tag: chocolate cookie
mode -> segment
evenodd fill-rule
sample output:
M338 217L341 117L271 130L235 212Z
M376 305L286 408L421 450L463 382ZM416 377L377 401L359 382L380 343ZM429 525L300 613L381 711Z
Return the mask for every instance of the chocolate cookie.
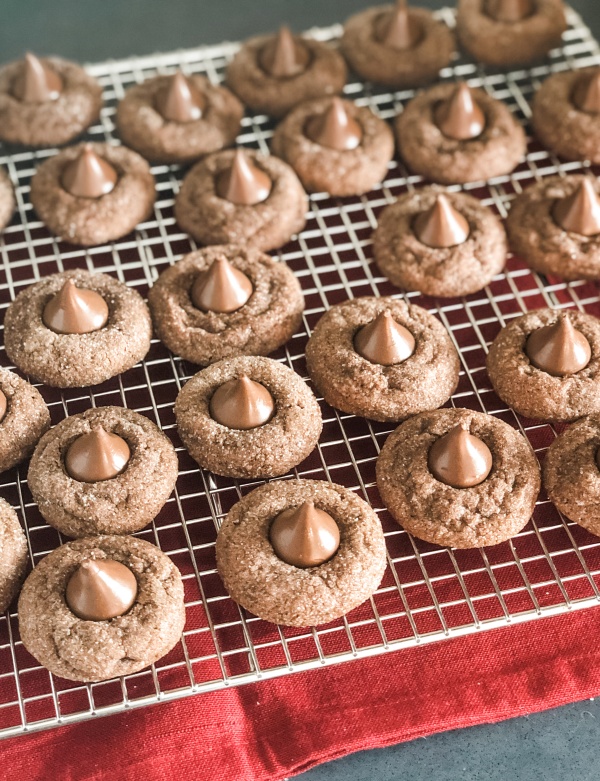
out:
M526 152L526 140L524 130L505 105L479 89L469 89L466 84L441 83L431 88L414 98L395 121L396 137L400 154L410 170L431 180L449 184L485 180L511 172Z
M433 188L426 188L402 196L382 212L373 238L375 259L382 272L394 284L406 290L416 290L428 295L441 297L464 296L481 290L504 267L507 250L506 236L500 220L477 199L464 193L443 191Z
M447 401L457 387L459 372L459 357L448 333L435 317L422 308L391 298L364 297L337 304L321 317L306 346L306 362L312 381L330 405L345 412L381 421L397 421L426 410L435 409Z
M30 455L42 435L50 427L50 416L44 400L36 388L9 370L0 367L0 472L3 472L20 463Z
M441 69L448 65L455 51L454 36L446 24L435 18L430 11L422 8L408 8L400 1L396 6L389 5L370 8L351 16L345 24L341 44L342 51L353 70L364 79L398 88L419 86L435 79Z
M596 535L600 536L600 470L598 460L598 450L600 446L600 414L594 414L575 423L556 438L547 451L542 470L544 486L550 499L563 514Z
M388 125L368 108L337 98L325 98L305 102L293 109L275 130L272 142L273 152L285 160L294 168L306 190L310 192L326 192L335 196L357 195L369 191L383 180L394 151L393 135Z
M17 514L5 500L0 498L0 612L4 612L8 607L17 593L23 579L27 563L28 551L26 537L21 527Z
M102 536L77 540L60 547L44 558L30 574L23 585L18 605L20 633L24 646L40 663L54 674L74 681L96 681L132 674L153 663L170 651L180 638L185 622L184 591L180 573L168 557L150 543L128 536ZM74 575L82 569L89 571L105 566L107 562L123 566L134 578L133 605L125 612L103 620L82 618L71 609L67 600L68 588ZM78 603L85 596L90 603L96 595L89 576L83 587L78 582Z
M531 122L536 135L543 145L566 160L589 160L594 163L600 163L600 126L598 120L600 109L600 101L598 97L598 86L600 86L600 68L594 67L557 73L547 78L537 92L533 100Z
M0 68L0 140L32 146L52 146L69 142L98 119L103 102L101 86L77 64L55 57L40 59L28 53L23 60L9 63Z
M4 169L0 168L0 231L3 231L5 227L9 224L15 210L16 206L14 190L12 183L7 173Z
M600 410L600 321L590 315L574 310L559 312L552 309L541 309L518 317L505 326L491 344L487 360L488 374L498 396L519 413L529 418L541 420L573 420ZM551 330L541 331L533 343L529 341L533 334L549 326ZM537 344L541 336L547 344ZM567 361L561 368L560 361Z
M567 28L563 0L529 0L519 3L501 0L458 0L456 27L459 42L463 49L479 62L500 67L529 64L544 58L550 50L560 44L562 34Z
M244 108L235 96L224 87L211 84L205 77L198 75L184 76L181 72L171 76L156 76L130 88L117 106L116 123L120 136L124 142L152 162L179 163L188 162L233 144L240 129Z
M202 467L220 475L245 478L272 477L284 474L305 459L316 446L322 429L320 408L312 392L300 377L284 365L265 357L241 356L216 363L195 375L181 390L175 404L178 432L189 453Z
M304 303L301 288L292 272L283 264L253 248L244 248L232 245L210 247L191 253L164 271L149 292L148 300L157 334L171 351L194 363L206 365L225 358L243 354L258 355L268 354L289 340L300 325Z
M506 225L513 252L521 257L532 269L545 274L555 274L567 280L600 278L600 187L595 179L579 175L547 177L529 187L513 201ZM564 222L566 229L559 223Z
M327 623L347 613L370 597L380 584L386 565L386 548L380 522L368 504L346 488L322 481L306 480L284 480L264 485L248 494L229 511L218 534L216 546L217 568L231 597L246 609L265 620L289 626L304 626ZM317 566L300 567L288 563L277 555L270 538L274 521L284 512L300 507L309 502L330 517L339 530L339 546L332 558Z
M51 231L71 243L86 246L101 244L120 238L134 229L137 224L151 215L155 198L155 183L147 162L136 153L122 146L95 143L69 147L41 164L32 178L30 198L36 213Z
M301 102L340 93L346 82L347 73L344 61L340 54L328 44L298 36L292 36L289 30L283 26L277 35L259 36L246 41L227 67L226 78L227 84L249 108L256 112L263 112L271 116L280 117Z
M237 244L243 246L252 246L264 251L279 248L305 226L308 200L295 173L287 164L273 156L264 156L252 150L223 151L207 157L198 163L185 178L175 201L175 214L178 224L202 244Z
M397 522L415 536L431 543L458 548L469 548L497 544L515 535L526 525L532 514L540 487L540 470L532 448L524 437L504 422L486 414L464 409L445 409L421 414L403 423L387 439L377 460L377 485L384 502ZM461 488L442 480L471 477L469 458L477 446L488 455L487 474L481 479L485 469L474 479L460 481L471 483L476 479L481 481ZM444 461L434 449L438 442L445 450L447 473L432 472ZM464 437L469 440L466 450L460 447Z
M128 534L143 528L157 515L174 489L178 473L177 457L170 441L149 419L129 409L111 406L93 409L64 419L43 436L35 450L28 472L28 485L41 513L51 526L70 537L81 537L102 534Z
M5 347L10 360L25 373L48 385L63 388L98 384L130 368L143 359L150 347L151 323L147 307L138 292L109 276L82 270L74 270L51 275L23 290L7 309L4 324Z

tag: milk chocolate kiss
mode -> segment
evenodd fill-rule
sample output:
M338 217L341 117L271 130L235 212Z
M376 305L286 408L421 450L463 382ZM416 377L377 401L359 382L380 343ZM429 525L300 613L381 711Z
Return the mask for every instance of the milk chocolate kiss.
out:
M375 37L386 46L400 51L411 49L419 43L423 36L423 31L421 26L415 18L410 16L405 0L398 0L393 10L382 14L375 20Z
M308 138L320 145L340 151L346 151L354 149L360 145L362 137L362 130L359 124L349 115L343 102L339 97L333 97L329 107L321 114L313 117L308 121L305 132Z
M525 347L525 351L531 362L535 367L553 376L565 376L573 374L585 368L591 359L591 347L583 333L574 327L568 315L562 313L555 323L540 328L532 332L528 338Z
M231 313L242 307L249 299L253 291L253 287L250 280L244 273L237 269L224 257L218 257L207 270L197 277L191 289L191 298L194 306L206 312Z
M228 381L217 388L210 401L209 408L211 417L217 422L231 429L244 430L252 429L265 424L271 419L275 411L275 404L271 393L261 384L244 375L239 378Z
M75 480L88 483L99 482L111 479L122 473L125 469L129 461L131 453L126 441L119 436L108 432L101 426L95 426L90 432L75 439L68 449L65 456L65 466L68 473Z
M467 84L462 82L457 87L450 98L440 104L435 113L435 121L442 133L448 137L457 140L468 140L478 137L483 132L486 122L484 113L474 99L471 91Z
M491 470L493 462L492 455L486 444L479 438L469 433L468 424L463 421L446 434L436 440L431 447L428 456L428 466L430 471L437 480L455 488L468 488L482 483L488 476Z
M434 248L447 248L461 244L468 238L470 230L468 222L461 213L456 210L444 194L439 194L433 206L418 215L414 222L414 232L421 243Z
M302 42L295 40L289 28L283 24L278 32L262 49L259 55L259 62L264 71L273 77L282 79L294 77L305 71L310 58L310 54L307 48Z
M415 340L411 332L402 325L396 322L390 312L384 311L377 316L372 322L362 327L356 334L354 338L354 348L362 357L376 364L388 366L403 362L413 354L415 347Z
M156 97L156 106L161 115L167 120L178 123L185 123L201 119L205 106L205 99L194 83L181 72L176 72L158 93Z
M532 0L488 0L486 7L486 11L487 15L500 22L511 23L519 22L532 14L533 10Z
M586 177L574 192L570 195L557 201L554 205L552 212L555 222L564 230L586 236L594 236L600 233L600 200L592 182Z
M62 173L61 182L64 189L74 197L96 199L111 192L114 188L118 178L118 174L114 167L98 155L90 144L85 144L77 157L66 165Z
M0 390L0 422L3 420L6 414L8 404L6 396L2 390Z
M83 334L100 330L107 322L109 313L107 303L99 294L92 290L77 287L73 279L67 279L59 292L50 299L43 310L42 319L47 328L59 334Z
M585 75L579 78L576 83L572 96L572 101L577 108L584 112L592 114L596 114L600 113L600 69L597 69L591 76Z
M216 184L216 191L219 197L239 205L253 205L265 201L271 192L272 184L270 177L250 160L241 148L237 148L235 153L231 167L220 174Z
M31 53L27 53L24 58L21 71L14 82L13 93L16 98L22 102L33 103L42 103L56 100L60 95L63 89L62 79L54 70Z
M329 514L315 507L313 501L307 501L298 507L285 510L276 517L270 527L269 538L278 558L291 565L300 568L319 566L332 558L339 548L340 534L338 525Z
M95 621L103 621L123 615L130 609L136 600L138 588L135 576L128 567L114 560L89 560L83 562L75 571L67 583L65 598L68 606L75 615L84 620Z

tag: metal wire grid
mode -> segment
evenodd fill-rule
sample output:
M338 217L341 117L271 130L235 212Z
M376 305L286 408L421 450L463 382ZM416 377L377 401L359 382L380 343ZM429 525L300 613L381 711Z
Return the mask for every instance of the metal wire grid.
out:
M221 520L232 505L260 481L236 482L201 471L182 448L174 429L173 402L181 386L195 368L175 358L156 339L145 361L123 375L92 389L62 391L40 386L54 422L95 405L121 404L150 416L172 439L181 461L177 491L151 526L138 535L160 546L180 567L185 583L187 621L182 640L170 654L148 670L120 679L88 686L53 677L36 663L20 643L16 612L0 617L0 736L5 737L162 701L322 666L598 604L600 600L600 540L563 518L543 495L530 524L511 541L491 548L469 551L443 549L411 538L390 519L375 489L374 464L381 445L393 427L337 413L321 401L325 428L318 449L294 471L294 476L332 480L353 489L370 502L381 519L388 544L388 566L382 585L370 600L340 620L319 628L291 629L268 624L240 609L227 595L215 569L214 540ZM37 164L56 150L33 152L4 148L0 157L16 187L18 213L0 243L0 308L2 312L22 288L55 271L79 267L110 273L145 294L160 272L196 246L174 223L172 205L184 172L179 167L155 166L158 196L153 217L132 234L111 245L82 250L54 238L35 217L28 199L30 178ZM380 211L398 195L421 184L421 179L394 162L383 185L364 197L337 200L314 194L306 230L278 254L300 279L307 299L303 329L275 357L305 377L304 348L309 334L324 310L338 301L362 295L403 295L381 276L371 260L370 237ZM481 293L459 300L441 301L410 293L406 297L438 314L461 352L462 372L452 404L486 411L521 429L541 456L556 432L554 427L517 417L493 392L485 371L485 354L498 329L511 318L539 306L573 307L600 315L598 285L586 282L567 283L533 274L517 259L510 257L507 268ZM458 59L441 74L442 79L465 79L502 100L527 124L531 95L550 72L600 63L600 49L575 12L569 12L569 30L547 65L508 73L486 73L468 61ZM219 81L236 44L97 65L88 68L104 86L106 102L99 124L89 129L88 139L114 141L114 107L128 86L158 73L171 73L178 67ZM530 139L528 157L513 174L464 187L504 217L513 196L542 176L585 170L586 164L562 163ZM33 565L64 540L45 524L30 496L24 467L0 475L0 491L24 520ZM413 95L413 91L381 92L354 81L346 87L347 96L391 119ZM273 125L263 115L246 117L238 143L267 151ZM340 27L311 32L323 41L338 37ZM452 26L453 11L440 12Z

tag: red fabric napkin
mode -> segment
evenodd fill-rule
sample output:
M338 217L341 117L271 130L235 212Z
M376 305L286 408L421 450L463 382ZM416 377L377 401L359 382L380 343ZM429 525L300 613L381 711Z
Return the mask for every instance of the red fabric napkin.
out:
M179 702L153 706L2 743L2 762L19 781L88 781L200 781L254 781L279 780L323 762L360 749L384 746L445 730L500 720L600 694L599 609L586 610L446 641L216 693L200 695Z

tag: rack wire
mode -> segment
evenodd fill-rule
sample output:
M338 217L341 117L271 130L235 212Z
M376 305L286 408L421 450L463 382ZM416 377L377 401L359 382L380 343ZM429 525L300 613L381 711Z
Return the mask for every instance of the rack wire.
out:
M374 466L378 451L394 425L376 423L336 412L320 400L325 428L318 449L289 476L330 480L350 488L370 502L383 522L389 563L382 584L372 598L346 616L327 625L304 629L283 628L263 621L239 608L228 596L215 569L214 543L220 522L231 506L260 482L225 479L200 470L182 447L175 430L173 404L180 387L196 371L154 339L148 358L126 373L92 389L62 391L38 385L50 409L53 423L93 406L124 405L147 415L174 441L181 468L176 490L154 523L138 535L160 546L179 567L184 578L187 620L182 639L169 655L141 673L87 686L52 676L29 655L20 642L17 615L13 609L0 618L0 734L1 738L224 688L588 607L600 604L600 540L561 516L543 493L529 525L511 541L486 549L451 550L424 543L408 535L389 517L376 490ZM145 294L160 272L196 246L174 223L173 202L185 171L175 166L154 166L158 194L154 214L133 233L109 245L82 250L52 236L34 214L29 199L29 182L37 164L57 150L26 151L4 146L0 158L15 185L18 211L0 243L0 312L23 288L53 272L82 267L110 274ZM304 288L306 303L303 327L276 357L308 380L303 353L308 336L323 312L334 303L362 295L405 295L382 277L372 260L371 236L381 210L400 194L423 184L394 161L383 184L365 196L340 200L319 193L311 196L307 228L276 255L294 271ZM411 293L405 297L437 314L462 354L460 384L450 404L489 412L525 433L540 458L556 434L556 427L516 416L494 393L484 368L488 346L503 324L523 312L542 306L579 309L600 316L599 286L589 282L566 282L533 274L519 259L509 256L507 268L477 295L443 301ZM503 101L527 127L532 94L549 73L600 63L600 48L577 14L570 10L562 46L541 66L507 72L485 71L468 60L457 59L441 73L441 80L465 79ZM218 83L237 44L224 45L94 65L88 69L102 83L106 102L99 122L88 131L87 138L115 143L114 108L128 87L158 73L202 73ZM514 195L542 177L591 169L587 163L562 163L529 136L527 157L512 174L464 186L504 218ZM41 518L27 487L26 465L0 475L0 494L16 508L26 530L32 565L65 540ZM413 96L412 90L382 91L352 80L345 89L346 96L391 120ZM238 143L267 153L273 125L264 115L245 117ZM320 40L336 40L342 29L338 26L309 32ZM454 15L448 8L439 13L452 27ZM10 365L2 347L0 363Z

